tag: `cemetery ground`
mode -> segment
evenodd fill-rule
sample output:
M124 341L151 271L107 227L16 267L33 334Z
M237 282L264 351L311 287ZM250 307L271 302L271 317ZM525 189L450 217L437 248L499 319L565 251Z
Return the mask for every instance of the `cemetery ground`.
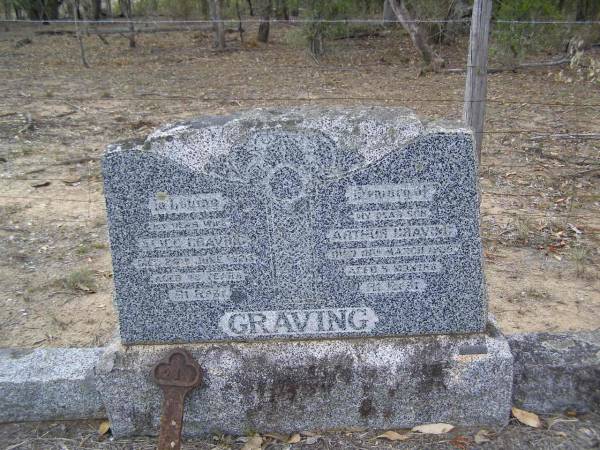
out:
M1 32L0 45L3 102L0 107L0 228L3 257L0 261L0 347L50 347L105 346L117 324L112 304L112 279L99 160L106 145L117 140L144 136L154 127L180 119L226 113L248 108L310 104L407 106L425 118L461 118L464 74L452 72L418 75L418 61L406 37L394 29L369 38L330 41L327 53L318 63L291 39L292 29L275 28L272 41L265 47L248 39L242 47L236 34L228 34L230 50L220 54L210 50L210 36L200 31L139 35L137 49L129 49L123 36L108 36L105 43L93 35L83 38L91 69L80 65L77 40L69 35L38 35L34 28ZM503 71L490 76L486 133L481 167L482 225L490 306L505 333L597 329L600 317L599 242L600 238L598 130L600 126L600 88L580 79L580 73L563 66L524 71ZM506 427L483 436L487 448L590 448L598 445L599 419L594 413L583 416L560 415L545 417L542 429L528 428L513 421ZM120 444L97 432L100 422L9 424L0 426L0 441L12 448L153 448L155 439L124 440ZM411 435L406 441L375 439L382 432L350 430L316 436L300 435L297 447L314 448L472 448L480 429L458 430L442 436ZM438 48L453 68L465 67L466 44ZM187 448L241 447L249 442L216 435ZM280 436L261 436L268 448L288 448ZM537 60L547 60L550 55L536 55Z
M0 107L0 233L2 237L0 333L0 346L102 346L110 339L117 323L112 304L112 279L99 160L107 143L127 138L142 137L158 125L196 116L222 114L248 108L313 104L408 106L424 117L460 119L465 74L448 72L418 76L418 60L406 36L393 30L368 38L330 41L327 53L318 63L289 36L295 32L288 27L276 28L269 45L258 45L247 37L242 47L237 34L228 34L229 50L221 54L210 50L210 34L198 31L138 35L138 47L130 50L124 37L111 35L103 42L92 35L83 38L91 69L81 66L77 40L71 35L38 35L33 28L1 32L0 39L3 102ZM598 84L582 81L577 71L562 66L490 74L486 130L481 166L482 228L490 306L504 332L591 330L600 324L600 213L598 134L587 136L600 130L600 91ZM450 67L465 67L466 43L438 48ZM550 56L541 54L536 60L548 60Z
M265 449L270 450L331 450L343 449L362 450L382 450L396 448L406 450L430 449L449 450L464 450L478 448L491 450L568 449L578 450L598 447L600 440L600 418L596 413L581 417L556 416L547 418L543 429L534 429L520 424L514 419L503 429L478 428L456 429L441 435L422 434L400 431L394 442L382 437L383 431L358 429L324 433L301 432L290 435L267 434L253 439L251 435L240 437L217 434L202 439L183 440L182 450L236 449L253 450ZM29 449L50 450L100 449L123 450L151 450L156 448L156 439L147 437L113 440L109 433L102 435L97 433L102 421L82 421L78 422L64 422L0 425L0 438L5 450Z

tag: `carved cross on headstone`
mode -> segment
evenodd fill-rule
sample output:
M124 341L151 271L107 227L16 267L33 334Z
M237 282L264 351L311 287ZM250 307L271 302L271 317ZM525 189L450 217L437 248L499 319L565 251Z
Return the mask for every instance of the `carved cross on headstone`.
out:
M193 357L185 349L177 348L172 351L155 365L152 371L153 378L163 391L163 409L161 417L160 433L158 446L158 450L180 450L185 397L190 391L201 384L202 378L201 369Z

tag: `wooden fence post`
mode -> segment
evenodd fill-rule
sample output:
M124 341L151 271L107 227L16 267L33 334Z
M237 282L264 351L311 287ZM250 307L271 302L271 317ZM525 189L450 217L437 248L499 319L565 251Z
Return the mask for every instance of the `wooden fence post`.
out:
M492 0L475 0L473 7L467 68L467 73L465 90L463 118L466 126L470 127L474 132L476 155L481 162L481 150L483 135L487 89L487 77L488 45L492 7Z
M223 0L209 0L209 6L211 18L213 24L214 42L214 46L217 50L221 51L225 50L226 43L225 38L224 24L222 20L222 6Z

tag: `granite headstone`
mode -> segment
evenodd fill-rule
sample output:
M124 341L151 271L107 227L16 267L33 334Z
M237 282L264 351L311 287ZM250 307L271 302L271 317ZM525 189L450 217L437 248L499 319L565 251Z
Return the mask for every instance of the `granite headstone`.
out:
M124 343L139 343L372 336L483 332L486 321L486 297L482 266L476 162L470 131L453 125L421 122L409 109L371 107L367 108L301 108L285 110L260 109L225 117L209 117L169 126L151 133L145 141L132 141L110 145L102 162L121 338Z

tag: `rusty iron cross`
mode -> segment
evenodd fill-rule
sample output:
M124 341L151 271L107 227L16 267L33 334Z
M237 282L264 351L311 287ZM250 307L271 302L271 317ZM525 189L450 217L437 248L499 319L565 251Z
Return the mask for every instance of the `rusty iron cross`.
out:
M153 367L152 372L154 380L163 391L163 401L158 450L179 450L181 445L181 434L183 425L184 403L186 394L201 384L202 378L201 368L189 352L182 348L178 348L173 350Z

